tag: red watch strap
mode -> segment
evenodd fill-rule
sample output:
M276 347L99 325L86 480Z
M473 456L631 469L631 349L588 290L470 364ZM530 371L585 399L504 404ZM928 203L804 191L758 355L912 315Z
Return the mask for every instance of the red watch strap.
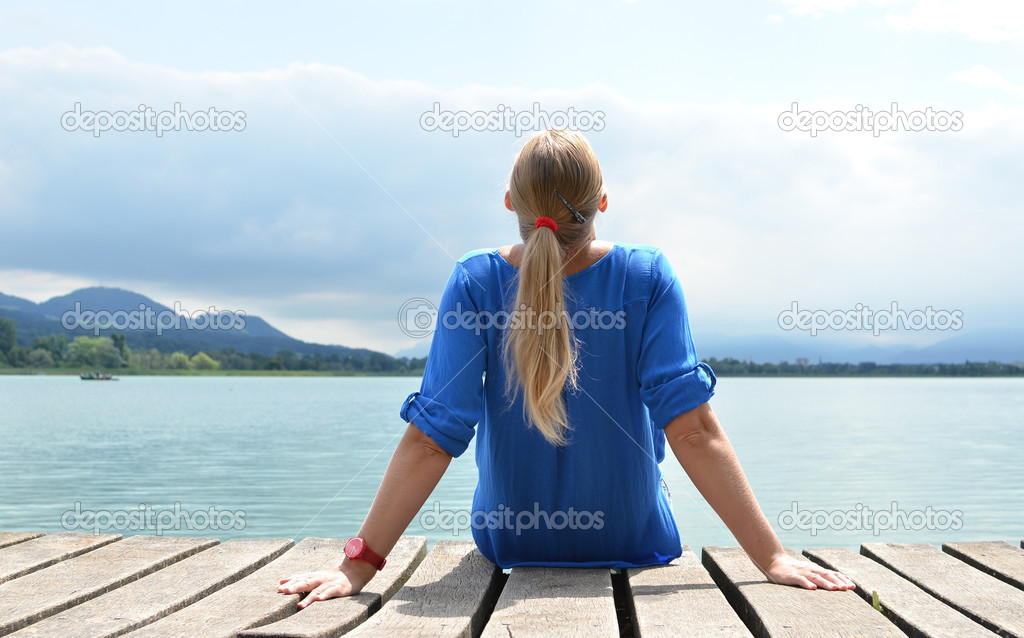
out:
M350 539L346 545L345 550L346 556L354 560L363 560L371 564L379 571L386 565L386 559L375 552L366 543L364 539L358 537Z

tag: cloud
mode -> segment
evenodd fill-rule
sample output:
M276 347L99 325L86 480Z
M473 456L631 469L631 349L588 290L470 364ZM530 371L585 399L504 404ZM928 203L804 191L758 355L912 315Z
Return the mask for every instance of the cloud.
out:
M902 15L890 14L886 15L886 23L895 28L945 32L956 32L963 33L976 40L995 42L1011 40L1024 40L1024 4L999 0L918 0L912 10L907 14Z
M893 12L885 14L884 21L888 26L900 29L963 33L976 40L992 42L1024 39L1024 5L1003 0L914 0L908 12L896 12L909 3L904 0L810 0L782 0L782 4L789 7L790 13L820 18L827 12L841 12L859 5L900 5L893 8Z
M465 132L458 136L420 128L420 117L436 103L451 111L530 110L536 102L546 111L587 110L603 114L604 129L587 133L602 160L612 204L597 226L601 238L661 245L684 280L695 327L733 334L774 332L777 315L795 299L810 307L887 306L966 305L983 324L1008 320L1000 309L1024 262L1015 243L1024 222L1014 207L1024 194L1016 156L1023 140L1021 109L996 104L964 114L964 129L957 133L825 133L817 137L780 131L776 120L789 104L749 104L734 100L714 104L635 101L601 84L563 92L480 86L445 89L407 81L376 81L336 66L303 63L248 73L193 73L134 62L110 50L58 46L0 52L0 90L19 99L0 102L4 128L0 143L0 215L4 243L0 255L0 291L37 299L12 271L69 283L54 294L77 281L131 288L164 303L241 309L265 318L298 338L394 351L411 345L394 319L404 301L417 296L436 302L456 258L471 249L518 241L511 215L500 202L519 140L510 132ZM244 111L246 129L232 132L105 133L100 136L62 130L59 118L77 102L92 110L170 109ZM838 99L799 105L808 110L852 110L856 102ZM904 104L907 111L941 104Z
M825 11L842 11L857 4L857 0L782 0L783 4L790 7L790 12L797 15L811 15L815 17L821 17Z
M87 278L35 270L8 269L0 271L0 292L39 303L60 295L64 295L73 290L98 285L97 281Z
M949 78L955 81L962 82L986 88L996 88L1011 94L1020 95L1024 95L1024 86L1014 85L997 73L982 65L977 65L967 70L953 73Z

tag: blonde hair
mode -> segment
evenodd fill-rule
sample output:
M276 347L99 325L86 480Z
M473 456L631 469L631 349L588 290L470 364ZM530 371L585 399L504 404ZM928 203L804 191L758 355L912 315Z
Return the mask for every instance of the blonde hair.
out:
M569 423L562 390L577 388L577 346L565 308L562 267L569 251L590 241L595 214L605 191L598 158L583 135L575 131L552 130L537 133L527 141L517 156L510 177L508 190L512 206L518 217L520 234L526 244L520 259L514 312L520 320L511 322L505 332L503 355L507 382L506 391L514 399L522 390L525 417L552 445L565 445ZM557 231L535 224L539 217L551 217L557 224ZM586 220L581 224L558 195L556 189Z

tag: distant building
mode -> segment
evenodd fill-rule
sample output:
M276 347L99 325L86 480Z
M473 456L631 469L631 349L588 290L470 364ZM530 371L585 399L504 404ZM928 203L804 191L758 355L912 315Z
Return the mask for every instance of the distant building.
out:
M796 358L795 361L796 365L803 367L807 367L809 364L809 359L805 358Z

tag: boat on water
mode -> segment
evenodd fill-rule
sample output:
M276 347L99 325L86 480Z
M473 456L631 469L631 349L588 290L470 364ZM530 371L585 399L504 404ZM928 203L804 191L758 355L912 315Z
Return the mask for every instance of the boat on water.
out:
M119 380L110 373L92 372L94 373L89 373L80 375L80 380L97 380L114 381Z

